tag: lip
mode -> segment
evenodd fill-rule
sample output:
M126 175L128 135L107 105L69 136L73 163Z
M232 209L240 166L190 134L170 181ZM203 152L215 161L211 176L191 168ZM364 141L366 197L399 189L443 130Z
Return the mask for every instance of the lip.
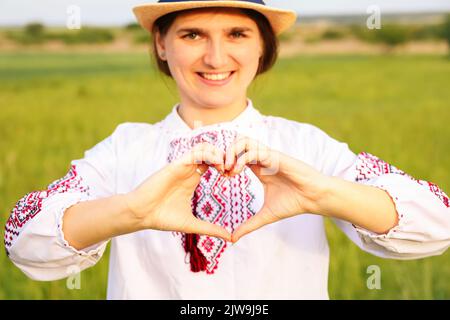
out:
M233 78L235 74L235 71L232 71L230 76L226 79L218 81L210 80L203 78L200 74L196 72L197 77L205 84L209 86L215 86L217 87L224 86L230 82Z

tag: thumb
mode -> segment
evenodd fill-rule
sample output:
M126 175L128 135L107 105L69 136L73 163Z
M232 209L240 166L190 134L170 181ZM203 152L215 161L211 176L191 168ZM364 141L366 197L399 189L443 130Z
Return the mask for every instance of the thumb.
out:
M226 241L230 242L231 240L231 234L224 228L218 225L216 225L212 223L204 221L195 217L193 217L193 222L190 224L191 226L189 233L193 233L203 235L207 235L219 238L221 238Z
M246 235L266 225L274 222L278 220L270 211L267 207L263 207L259 212L242 224L233 232L231 242L235 243L241 238Z

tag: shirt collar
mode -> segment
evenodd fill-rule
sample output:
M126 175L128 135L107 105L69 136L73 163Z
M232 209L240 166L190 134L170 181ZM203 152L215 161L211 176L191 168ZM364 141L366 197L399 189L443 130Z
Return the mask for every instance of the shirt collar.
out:
M222 122L193 129L190 128L187 124L180 116L177 111L179 104L176 104L172 109L171 113L162 121L162 125L167 134L174 135L174 136L196 134L206 131L225 129L231 129L240 130L238 128L245 129L262 120L263 116L253 105L252 99L247 99L247 107L237 117L230 121Z

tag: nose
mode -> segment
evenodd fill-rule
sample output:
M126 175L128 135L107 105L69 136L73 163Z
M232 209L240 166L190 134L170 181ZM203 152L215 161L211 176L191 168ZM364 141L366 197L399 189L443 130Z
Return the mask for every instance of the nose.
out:
M226 65L228 57L227 50L225 45L221 39L209 39L207 46L205 50L206 51L203 58L204 63L214 69L220 69Z

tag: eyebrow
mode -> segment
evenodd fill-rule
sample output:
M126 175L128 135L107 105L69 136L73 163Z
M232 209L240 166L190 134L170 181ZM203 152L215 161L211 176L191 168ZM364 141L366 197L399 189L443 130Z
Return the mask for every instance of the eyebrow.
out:
M199 28L183 28L176 31L177 34L184 33L193 33L206 34L209 32L205 29ZM225 30L225 31L230 32L252 32L253 30L252 28L246 27L234 27L226 29Z

